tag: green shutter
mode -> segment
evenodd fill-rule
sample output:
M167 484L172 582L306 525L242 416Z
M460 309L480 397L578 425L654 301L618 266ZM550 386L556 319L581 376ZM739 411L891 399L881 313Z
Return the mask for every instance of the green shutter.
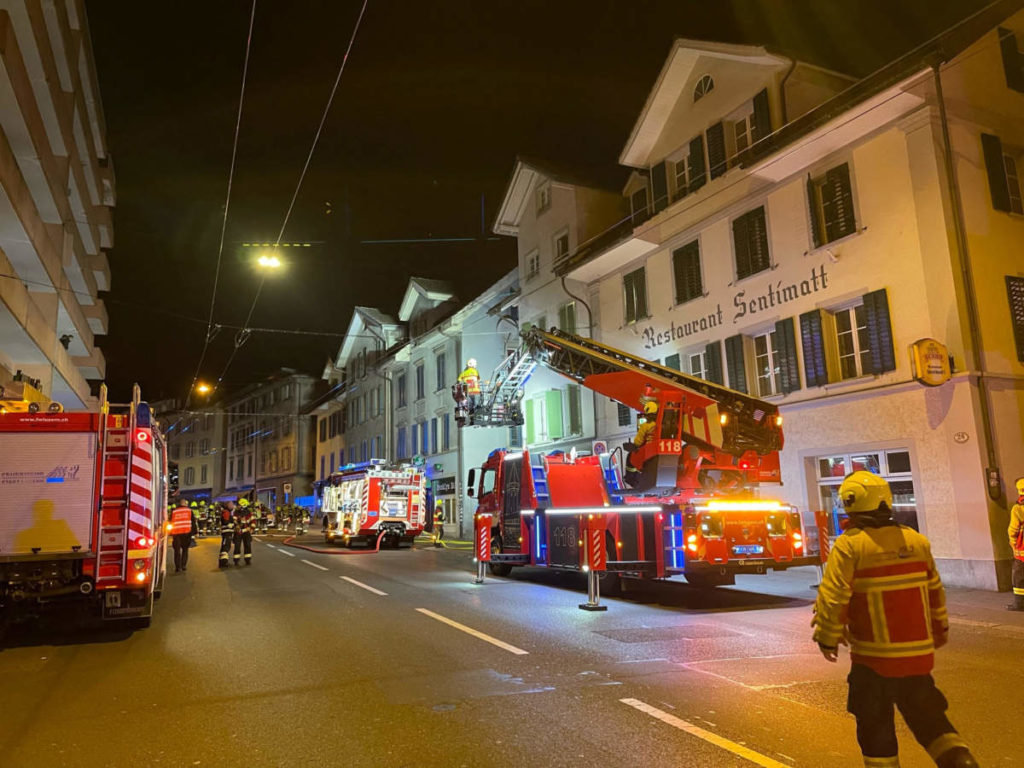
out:
M1009 190L1006 177L1002 146L999 137L982 133L981 138L992 202L994 209L1007 212L1011 211Z
M752 133L754 142L760 141L771 133L771 123L768 93L767 89L763 89L753 98L753 109L754 107Z
M723 123L719 122L708 128L706 132L707 137L708 157L710 169L710 177L714 179L724 174L727 169L727 159L725 142L724 127Z
M781 391L786 394L800 389L799 370L793 317L789 317L775 323L775 329L780 357Z
M748 389L746 376L743 339L741 333L725 339L726 365L729 380L728 386L736 391L747 393Z
M822 326L822 318L820 308L800 315L801 337L803 350L805 383L807 387L823 386L829 382Z
M545 392L544 399L545 414L549 440L557 440L565 436L563 417L562 391L558 389Z
M844 164L828 170L823 190L822 201L825 223L827 241L830 242L855 232L856 229L848 164Z
M526 436L527 445L533 445L536 441L536 430L535 409L536 401L531 399L524 402L525 412Z
M878 374L896 369L893 338L886 288L883 288L864 295L863 299L866 312L866 326L870 341L870 355L872 362L872 373Z
M681 371L680 362L680 354L672 354L665 357L665 367L670 368L677 371Z
M722 345L720 341L715 341L706 345L705 352L706 369L705 374L708 381L724 386L721 352Z
M815 248L819 247L825 243L823 236L819 214L819 202L817 198L817 193L816 186L810 174L808 174L806 183L807 195L811 225L813 243Z
M1024 92L1024 58L1018 50L1016 38L1012 30L999 27L997 33L999 38L1003 64L1007 85L1010 89L1020 92Z
M689 142L689 178L687 190L690 194L703 186L707 180L704 156L704 146L703 135L699 135Z
M581 390L579 386L571 383L567 388L569 415L569 434L574 435L581 435L583 432L582 413Z
M656 213L666 208L668 204L667 171L666 163L664 161L651 168L651 180L653 199L653 209Z

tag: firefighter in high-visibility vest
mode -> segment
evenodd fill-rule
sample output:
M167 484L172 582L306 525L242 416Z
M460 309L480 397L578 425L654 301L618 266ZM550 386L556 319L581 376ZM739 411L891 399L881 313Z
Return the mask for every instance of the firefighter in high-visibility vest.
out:
M195 517L189 504L183 499L179 499L170 516L169 531L172 536L172 542L175 572L187 571L187 565L191 538L195 530Z
M437 503L433 517L433 525L434 547L440 547L444 545L441 544L444 534L444 524L445 522L443 504Z
M255 530L255 521L248 498L243 497L238 500L238 505L235 512L234 542L233 561L235 566L240 566L243 559L246 566L250 566L252 562L252 537Z
M1013 602L1006 608L1016 611L1024 611L1024 477L1020 477L1016 481L1017 503L1013 505L1010 515L1010 523L1008 532L1011 549L1013 554L1012 575Z
M892 518L893 498L887 481L864 470L846 476L839 488L839 498L849 516L849 525L830 550L815 606L813 637L826 661L836 662L839 644L850 644L851 664L847 710L856 717L856 734L866 765L875 768L899 768L893 706L897 706L912 732L940 768L974 768L978 764L946 715L947 701L931 677L935 649L947 643L949 625L944 592L930 549L929 540L913 529L899 524Z
M460 374L457 381L463 385L468 405L469 413L475 409L477 401L477 397L481 394L480 377L477 367L477 361L474 357L466 360L466 367Z
M648 400L643 405L636 434L632 440L624 444L627 453L631 453L653 440L656 429L656 424L658 405L656 401ZM627 457L626 464L626 472L624 480L631 487L637 487L641 481L641 472Z
M234 538L235 527L234 506L234 502L230 501L225 502L221 510L220 521L220 525L221 543L219 555L219 567L223 568L229 566L232 545Z

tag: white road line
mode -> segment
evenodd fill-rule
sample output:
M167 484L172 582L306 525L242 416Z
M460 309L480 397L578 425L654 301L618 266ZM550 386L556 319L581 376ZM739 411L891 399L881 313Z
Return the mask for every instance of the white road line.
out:
M276 550L280 553L291 557L295 557L296 556L294 553L290 552L283 548L281 548Z
M619 701L674 727L765 768L791 768L788 765L772 759L750 749L674 716L670 714L636 699L630 698L624 698Z
M274 545L267 543L266 542L266 546L270 547L272 549L277 549Z
M347 576L341 576L340 578L350 583L366 590L372 593L382 596L386 596L389 594Z
M300 561L313 567L324 571L328 571L328 568L313 562L303 559Z
M479 631L466 626L448 618L423 608L417 608L416 610L421 613L487 642L517 655L527 655L528 651L518 648Z

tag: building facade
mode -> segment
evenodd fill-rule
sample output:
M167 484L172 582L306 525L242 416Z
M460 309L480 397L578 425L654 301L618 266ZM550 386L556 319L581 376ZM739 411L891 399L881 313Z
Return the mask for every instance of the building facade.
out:
M168 459L177 465L179 495L191 501L212 500L224 489L226 453L225 437L226 415L222 412L219 403L187 412L181 411L171 411L165 415L158 412L158 418L166 424L165 435L168 445Z
M19 278L0 280L0 386L18 372L37 381L45 394L72 410L95 405L88 381L105 377L105 360L94 339L107 332L107 313L97 291L110 289L110 272L105 250L113 246L111 210L115 202L113 166L107 149L103 114L83 1L53 4L0 2L0 119L0 273Z
M1024 142L1024 13L1000 20L989 11L859 83L752 47L677 40L619 160L635 170L623 191L633 213L629 229L607 247L571 254L555 265L555 273L586 284L603 342L778 404L786 422L781 489L764 488L805 510L836 510L838 484L847 472L867 468L891 481L897 519L928 534L942 576L951 584L993 589L1008 585L1007 502L1014 478L1024 473L1024 447L1020 438L1024 401L1024 228L1018 171ZM615 439L626 437L614 402L598 406L597 433ZM928 349L925 365L913 363L913 350Z

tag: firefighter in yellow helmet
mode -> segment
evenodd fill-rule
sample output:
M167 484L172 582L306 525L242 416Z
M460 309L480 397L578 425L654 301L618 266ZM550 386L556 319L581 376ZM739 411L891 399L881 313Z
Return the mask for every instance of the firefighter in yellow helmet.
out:
M444 525L445 521L443 505L439 502L436 505L433 517L433 525L434 547L443 547L442 541L444 534Z
M1007 608L1016 611L1024 611L1024 476L1016 480L1017 503L1013 505L1010 515L1010 523L1008 531L1010 546L1013 554L1012 575L1013 601Z
M475 409L478 397L481 393L480 380L480 376L477 367L477 361L474 357L466 360L466 367L460 374L458 378L458 382L463 385L468 404L468 409L470 413Z
M830 551L815 606L813 637L826 661L836 662L839 644L850 644L851 664L847 710L857 718L857 737L866 765L875 768L899 768L893 706L897 706L912 732L940 768L976 768L977 762L945 714L948 703L931 676L935 649L948 641L948 622L944 592L926 537L911 528L899 525L892 517L893 498L887 481L871 473L859 470L845 477L839 489L840 500L849 516L849 525Z
M657 401L648 400L643 403L642 410L638 423L637 432L632 441L624 443L623 447L628 453L632 453L653 440L655 436L658 407ZM633 464L632 458L626 458L626 472L624 480L629 487L636 488L641 484L641 469Z

